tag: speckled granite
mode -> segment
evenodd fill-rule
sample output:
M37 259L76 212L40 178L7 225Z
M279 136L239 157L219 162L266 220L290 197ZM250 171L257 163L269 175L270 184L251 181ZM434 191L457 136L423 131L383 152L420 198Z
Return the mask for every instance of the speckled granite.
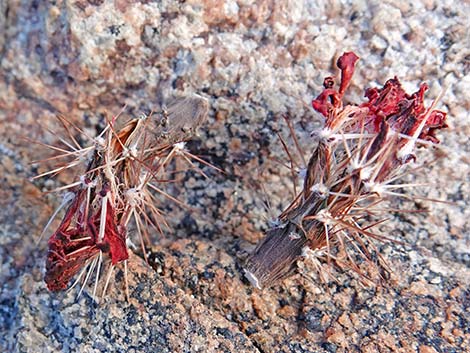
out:
M34 274L26 274L21 281L20 288L22 294L17 304L21 325L17 328L15 348L21 351L45 351L58 350L68 352L80 351L89 352L97 351L136 352L173 352L177 351L212 352L252 352L256 348L235 323L229 321L219 312L215 312L200 303L199 299L186 293L167 278L161 278L139 258L133 256L129 262L131 291L129 303L125 303L125 298L120 291L111 291L112 299L98 306L86 295L77 301L72 295L62 294L53 297L45 290L40 278L35 278Z
M0 264L0 351L37 352L157 352L420 352L464 352L470 350L470 182L470 97L470 50L468 6L452 1L386 1L316 4L299 1L197 1L173 2L80 0L47 2L6 0L0 3ZM420 200L394 205L429 212L393 214L380 231L405 241L408 245L380 244L380 250L394 272L384 288L364 287L354 273L330 268L330 277L321 282L308 262L299 263L299 273L276 286L259 292L242 279L240 264L266 228L266 221L290 201L292 185L288 170L280 165L288 160L275 133L290 137L281 114L292 116L298 136L308 143L308 132L318 121L308 104L319 92L323 77L334 71L334 61L344 50L354 50L361 58L347 99L360 103L363 89L397 75L411 92L423 80L430 84L430 100L447 88L439 107L448 111L450 128L440 133L444 156L417 173L413 180L432 183L431 187L410 191L415 195L448 200L455 204L432 203ZM107 299L97 308L86 291L79 300L74 300L77 292L50 294L43 283L45 241L35 244L39 232L61 200L41 193L74 177L68 172L52 180L27 181L49 165L29 164L50 154L45 148L33 146L24 136L48 143L57 142L57 135L48 133L46 128L61 130L53 115L61 113L93 135L104 124L104 115L113 116L126 104L125 116L132 117L156 108L173 94L197 92L211 100L210 122L200 131L200 138L187 146L228 173L224 175L208 170L210 181L192 172L169 190L195 209L192 213L164 203L172 229L164 238L156 237L148 267L138 256L132 256L131 302L124 302L120 272ZM262 205L269 199L270 211Z

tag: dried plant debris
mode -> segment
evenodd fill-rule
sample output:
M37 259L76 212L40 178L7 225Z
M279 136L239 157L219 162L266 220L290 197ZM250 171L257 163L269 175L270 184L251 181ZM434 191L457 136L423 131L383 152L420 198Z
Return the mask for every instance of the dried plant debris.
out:
M162 233L162 226L166 225L164 216L157 206L156 198L158 194L173 201L179 202L163 190L163 186L170 178L168 167L175 157L180 157L193 165L192 159L205 162L185 150L184 142L193 136L197 128L203 124L207 117L208 103L205 99L197 96L176 99L159 113L131 120L117 131L117 117L109 121L105 129L96 137L88 137L82 130L63 118L60 118L65 130L69 132L70 141L60 138L65 147L50 146L53 150L61 152L52 159L68 160L52 170L37 176L44 177L84 164L86 170L72 183L55 190L66 191L64 200L52 217L53 219L60 210L66 208L65 215L57 230L53 233L48 242L49 248L47 256L45 281L50 291L66 290L72 278L76 278L73 285L81 283L83 289L88 282L93 286L93 294L95 298L99 287L104 295L114 269L116 265L123 263L125 274L127 270L128 248L130 243L128 229L131 222L138 232L143 255L149 240L148 229L154 228L157 232ZM87 147L82 147L74 136L77 131L93 143ZM43 231L44 235L51 224L51 220ZM107 273L102 283L102 271ZM104 271L105 263L109 269Z
M353 52L346 52L339 58L337 65L341 72L340 87L336 90L334 79L328 76L324 81L324 90L312 103L313 108L325 118L323 129L311 133L316 144L307 164L303 181L303 189L279 217L277 224L268 230L265 237L246 261L245 274L254 286L261 288L270 285L292 273L296 262L301 256L309 256L319 265L321 260L351 269L367 279L368 275L359 267L358 257L373 265L383 275L387 267L374 245L373 240L392 240L385 236L374 233L370 228L384 220L367 225L367 219L379 212L379 207L387 196L408 196L400 193L398 189L417 186L417 184L399 184L398 180L406 173L409 162L416 159L414 152L417 147L430 147L439 142L435 135L436 130L446 127L446 113L435 109L436 100L428 109L424 105L424 94L428 87L423 82L417 92L410 95L405 92L396 77L387 81L383 87L366 89L365 96L369 101L359 105L343 105L343 97L350 83L358 57Z

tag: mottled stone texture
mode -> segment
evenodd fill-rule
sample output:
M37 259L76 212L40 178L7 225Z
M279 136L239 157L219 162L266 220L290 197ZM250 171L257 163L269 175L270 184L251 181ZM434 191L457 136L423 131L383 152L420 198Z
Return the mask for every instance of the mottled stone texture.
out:
M0 321L0 351L39 352L457 352L470 351L470 182L470 116L470 75L469 8L457 1L355 1L348 5L343 2L261 1L126 1L122 0L36 1L0 1ZM298 274L268 290L255 290L241 276L241 263L266 228L266 219L276 215L292 198L287 159L276 133L291 141L281 114L289 114L307 153L309 130L319 121L308 104L318 94L324 76L335 71L334 61L344 50L354 50L361 58L347 99L360 103L363 89L397 75L410 91L422 81L430 83L429 98L435 98L444 87L446 91L438 107L448 111L450 128L439 134L445 148L434 156L443 155L409 180L432 183L430 187L410 193L449 201L453 204L431 203L418 199L393 205L430 212L393 214L380 231L404 241L407 245L383 244L379 248L393 271L387 287L363 287L358 277L346 270L330 269L331 276L322 283L310 263L300 263ZM125 119L154 109L175 93L197 92L211 100L210 122L201 130L199 139L189 144L189 149L227 172L223 175L207 170L210 181L191 171L168 190L192 207L192 213L161 201L171 227L164 238L156 236L148 267L137 255L130 261L131 302L124 301L122 269L117 272L109 297L98 306L93 304L88 290L76 301L77 290L58 294L48 293L43 282L45 240L36 245L37 236L61 198L40 193L73 179L74 173L66 173L55 179L30 182L29 178L54 164L30 164L51 154L45 147L34 145L23 137L56 144L59 136L47 130L63 131L54 116L60 113L92 135L106 123L104 117L117 114L125 104ZM269 199L270 211L263 205Z

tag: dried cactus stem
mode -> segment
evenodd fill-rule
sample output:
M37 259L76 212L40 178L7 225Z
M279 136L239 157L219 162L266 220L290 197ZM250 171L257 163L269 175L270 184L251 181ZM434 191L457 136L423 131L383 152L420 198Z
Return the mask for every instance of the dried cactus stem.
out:
M424 107L424 94L428 85L422 84L417 92L411 95L405 92L396 78L386 82L382 89L374 88L366 90L366 97L370 100L358 106L350 105L343 106L342 98L354 71L354 66L358 58L354 53L344 53L337 65L341 70L341 82L339 90L335 90L332 78L325 79L323 92L312 103L313 108L325 117L325 125L319 130L313 131L311 135L319 141L313 150L307 166L302 190L278 218L283 226L271 229L252 255L247 259L246 276L257 288L270 285L293 272L295 262L303 253L304 249L318 250L314 256L326 257L329 263L333 260L337 263L345 264L365 278L367 274L360 270L351 251L372 265L378 265L363 239L392 240L386 237L369 232L369 228L383 221L365 227L360 224L373 212L374 206L384 200L382 196L407 196L392 190L403 187L412 187L416 184L394 184L395 180L403 174L403 167L411 160L415 159L414 148L421 144L427 146L439 142L434 133L445 126L446 113L434 109L436 102L429 108Z
M296 262L302 255L303 250L308 241L304 234L304 232L299 226L292 222L286 222L284 225L267 230L266 236L251 255L247 259L245 267L245 277L256 287L260 289L288 276L294 271Z
M95 299L103 261L108 257L111 261L102 293L105 294L114 268L118 263L124 262L125 269L128 256L126 241L128 237L127 226L131 220L135 219L143 254L145 258L145 242L148 238L147 228L151 227L158 232L163 233L160 224L167 225L165 220L153 202L154 198L150 189L178 203L179 201L166 193L155 185L174 156L180 156L194 167L191 158L210 166L210 164L184 150L184 141L192 137L199 126L206 120L209 106L207 100L196 96L175 99L162 113L131 120L116 131L115 125L117 116L112 119L104 130L95 138L89 136L66 120L61 121L68 132L72 143L60 140L68 147L66 149L49 146L63 153L57 158L73 158L68 163L36 177L47 176L86 163L87 167L85 173L80 176L78 181L56 190L70 189L71 196L60 208L68 207L65 216L59 228L50 236L45 279L48 288L52 291L62 290L66 288L73 277L78 276L72 287L81 281L82 285L81 293L91 275L95 272L95 282L93 292ZM70 125L80 133L93 141L93 145L83 148L75 139L69 130Z

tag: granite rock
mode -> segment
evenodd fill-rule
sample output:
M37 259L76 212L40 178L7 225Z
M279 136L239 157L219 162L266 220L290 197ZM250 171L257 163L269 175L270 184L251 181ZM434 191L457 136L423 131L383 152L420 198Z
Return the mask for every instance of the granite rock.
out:
M470 182L470 114L470 60L468 5L451 1L371 1L315 3L304 1L131 1L85 0L44 2L7 0L0 3L0 284L0 350L24 352L100 352L125 351L224 352L461 352L470 350ZM393 214L380 230L405 242L406 246L390 243L378 245L393 272L385 287L364 286L360 278L344 269L330 268L330 277L320 280L309 261L299 263L299 273L269 289L256 290L242 276L241 263L267 227L267 221L288 204L292 196L291 172L281 165L288 161L277 134L291 142L283 116L288 114L307 153L310 129L321 121L308 104L320 91L324 77L335 72L334 62L342 52L353 50L361 57L347 99L359 103L364 89L397 75L410 92L423 80L430 84L429 100L446 90L438 105L448 112L450 128L439 133L443 148L434 152L435 161L407 178L419 182L429 182L433 187L410 191L412 195L445 200L453 203L434 203L415 198L413 202L393 201L395 206L428 212ZM123 108L126 119L158 109L170 96L194 92L207 97L212 105L208 123L187 147L227 173L222 174L203 168L210 180L190 171L170 191L192 207L192 212L163 203L171 227L164 238L156 236L147 264L134 254L130 263L130 300L126 303L122 288L122 269L118 269L108 296L97 306L87 288L77 300L78 288L60 294L47 292L43 279L46 241L36 242L41 230L60 201L60 196L42 193L73 179L73 171L54 178L29 181L33 176L51 167L51 162L30 163L52 155L45 147L32 145L30 139L57 145L61 127L55 116L61 114L92 136Z

